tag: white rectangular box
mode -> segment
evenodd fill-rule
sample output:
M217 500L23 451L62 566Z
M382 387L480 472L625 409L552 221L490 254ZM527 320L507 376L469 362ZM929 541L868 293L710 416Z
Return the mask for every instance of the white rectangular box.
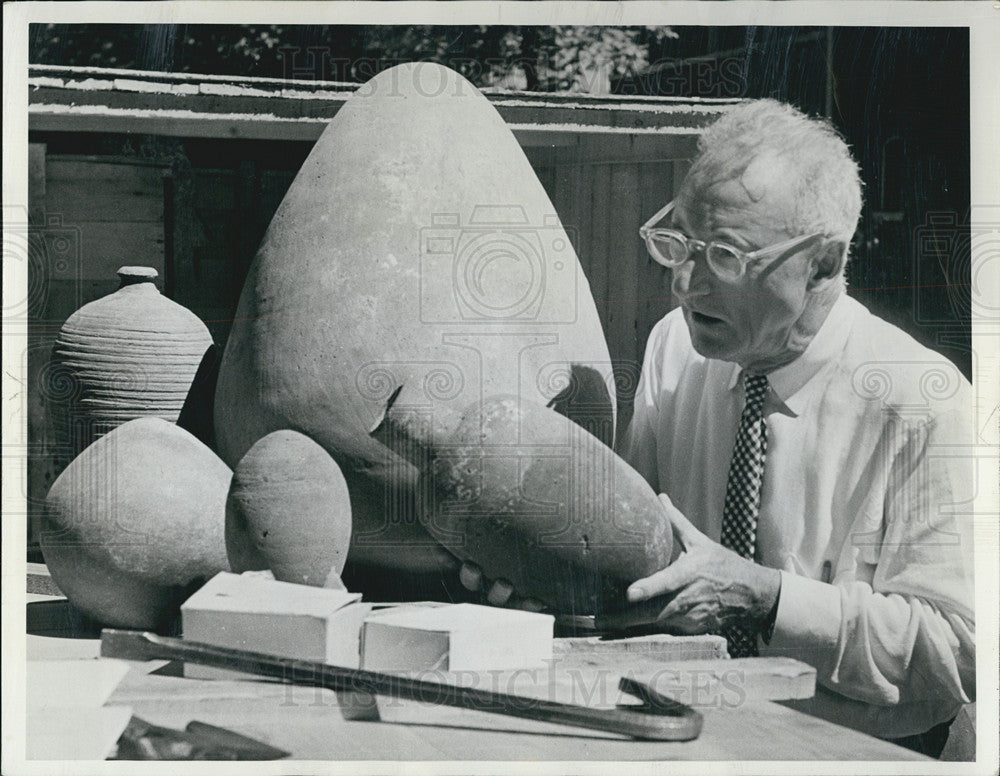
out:
M380 612L366 618L362 635L362 669L378 671L478 671L544 667L552 655L554 617L550 615L470 604L456 604L437 607L402 607L399 611Z
M183 635L184 639L226 647L314 661L351 668L359 667L361 626L372 607L360 602L361 594L276 581L253 573L240 575L221 571L181 606ZM234 678L234 672L186 663L184 675L199 678Z

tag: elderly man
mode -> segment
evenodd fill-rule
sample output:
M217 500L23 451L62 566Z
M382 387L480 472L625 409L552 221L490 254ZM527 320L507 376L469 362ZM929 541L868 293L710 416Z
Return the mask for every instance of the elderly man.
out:
M724 633L734 655L788 655L815 665L821 690L806 709L881 737L900 738L938 731L974 696L975 662L971 509L972 388L951 364L846 296L844 270L862 204L858 170L846 145L830 126L771 99L736 106L702 135L699 154L675 198L640 230L653 259L672 269L672 289L681 305L658 323L649 337L634 413L621 453L662 496L685 552L672 565L628 588L635 608L604 626L646 623L676 633Z

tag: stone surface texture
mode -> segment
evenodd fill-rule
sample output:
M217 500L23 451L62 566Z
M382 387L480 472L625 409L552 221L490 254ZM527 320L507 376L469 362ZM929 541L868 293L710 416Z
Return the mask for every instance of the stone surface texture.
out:
M553 410L516 397L494 397L469 409L453 434L437 450L422 476L422 491L434 494L422 514L428 531L461 558L475 562L488 578L509 580L519 595L536 598L562 612L588 616L625 606L624 589L630 583L668 566L673 548L671 525L656 495L641 476L598 439Z
M215 430L221 457L233 467L260 437L284 428L300 430L325 448L341 466L350 491L354 521L350 562L402 573L453 574L455 559L424 531L418 519L417 476L430 445L452 431L465 407L493 394L517 394L543 404L556 400L561 410L612 439L615 402L610 360L594 301L566 231L516 139L484 96L458 74L432 63L397 66L376 76L347 100L316 144L274 216L250 269L220 368L215 407Z
M159 418L141 418L123 424L89 446L58 476L47 497L41 544L46 564L57 586L76 607L102 624L115 627L163 629L192 590L219 571L228 570L224 534L225 499L231 476L229 468L211 451L183 429Z
M276 580L314 586L324 586L332 573L337 581L346 561L351 533L351 508L347 484L337 464L320 445L298 432L283 429L266 435L252 447L236 466L226 503L226 544L231 566L235 572L269 568Z

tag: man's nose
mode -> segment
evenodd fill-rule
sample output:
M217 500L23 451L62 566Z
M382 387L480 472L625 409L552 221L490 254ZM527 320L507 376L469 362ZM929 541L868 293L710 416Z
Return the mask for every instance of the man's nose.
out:
M695 258L696 254L692 254L686 261L672 270L672 291L674 295L682 299L687 297L704 295L708 293L709 289L703 260L698 262Z

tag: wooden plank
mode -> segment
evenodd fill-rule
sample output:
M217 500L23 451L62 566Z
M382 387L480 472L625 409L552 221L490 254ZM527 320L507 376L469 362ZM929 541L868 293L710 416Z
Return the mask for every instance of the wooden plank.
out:
M138 134L152 134L169 137L244 140L266 140L315 142L329 123L327 119L282 119L234 114L171 115L165 112L135 112L125 109L116 110L104 109L95 110L89 106L67 107L57 112L51 111L39 112L35 107L29 107L29 131L50 132Z
M675 186L674 197L692 165L693 157L691 158L682 158L678 159L673 162L674 170L674 178Z
M74 312L87 303L102 297L117 290L120 284L117 277L113 275L109 279L89 279L80 277L75 279L53 279L48 282L44 312L38 317L38 331L54 337L62 323Z
M29 208L34 211L44 200L46 189L46 143L29 143L28 169L29 191Z
M641 223L641 199L639 189L639 166L634 164L615 164L610 168L612 200L615 204L609 225L609 291L607 337L613 361L627 368L636 363L638 346L636 338L639 304L637 294L637 277L643 269L645 251L637 231ZM631 404L631 397L621 396L618 402Z
M581 262L583 261L581 242L582 225L578 197L581 186L579 159L579 145L575 143L571 146L555 148L554 158L553 204Z
M816 670L804 662L782 657L759 657L727 660L699 659L662 663L646 659L620 668L660 693L698 708L735 705L764 700L792 700L813 698L816 687Z
M724 659L728 657L726 640L720 636L712 635L680 636L665 634L652 634L646 636L611 639L596 636L582 637L556 638L553 643L553 655L560 658L578 656L597 662L601 661L608 662L615 661L622 657L638 656L652 660L673 661L696 659Z
M238 297L257 249L267 226L266 222L262 223L261 212L260 179L258 173L258 164L253 160L242 160L240 164L237 180L236 192L238 233L238 240L236 248L236 263L233 269L231 292L234 297Z
M524 148L525 154L535 173L550 199L554 205L555 179L556 172L554 160L555 156L555 148L551 146L540 146Z
M931 762L930 758L772 702L747 703L736 707L703 708L704 726L700 738L689 742L651 742L631 741L594 732L411 701L398 701L380 704L381 722L347 721L342 717L335 692L256 681L201 682L178 677L133 672L119 685L109 702L129 704L136 715L162 725L182 728L191 720L193 706L198 708L197 718L291 751L295 760L455 760L578 761L582 760L681 761L871 760Z
M200 169L195 172L194 181L194 206L197 211L235 211L237 207L236 198L236 188L237 176L234 170Z
M140 114L167 112L177 115L257 114L280 118L331 118L361 84L306 82L295 83L233 77L189 76L181 83L171 74L90 70L86 75L68 68L42 71L34 68L31 75L30 107L42 116L72 109L88 109L90 115L131 109ZM515 93L487 90L486 96L508 123L532 125L565 125L584 124L635 131L652 130L697 131L738 100L732 99L698 99L562 94Z
M102 106L42 106L30 105L29 110L29 130L40 132L67 132L82 133L151 134L168 137L219 139L315 142L326 128L332 116L319 118L280 118L269 115L204 113L191 115L183 112L173 113L166 110L134 110L127 108L106 108ZM573 145L583 135L603 138L628 135L638 131L653 137L659 132L655 129L642 131L625 128L567 124L507 124L523 147L561 145Z
M631 135L630 157L634 161L642 161L646 163L679 160L685 160L693 158L697 149L697 135L655 134L639 134Z
M653 327L676 304L670 289L671 271L652 260L646 252L638 278L637 295L642 300L636 329L637 351L640 367L649 334ZM643 165L640 171L640 181L642 221L646 221L674 197L678 183L674 178L675 165L670 162L658 162Z
M280 170L262 170L260 178L260 209L262 221L262 225L267 227L296 176L296 172Z
M77 223L81 240L81 260L80 277L84 280L117 280L116 273L121 266L128 265L150 266L156 269L162 278L164 271L164 257L163 252L164 236L162 223L140 222L123 223L90 221Z
M85 302L97 297L89 292L106 286L94 286L93 283L111 284L113 290L118 287L117 269L125 265L153 266L163 276L163 223L150 222L79 221L74 223L64 223L50 233L52 248L41 258L44 290L48 300L43 315L45 320L63 319L63 309L57 309L60 299L79 298ZM62 241L69 247L60 248Z
M592 291L605 336L607 337L610 293L609 282L609 269L610 259L609 250L612 225L611 210L615 205L611 188L611 169L609 165L599 164L586 164L584 174L584 190L579 193L582 201L589 203L584 210L588 219L587 230L590 235L590 249L587 264L587 269ZM590 139L585 139L582 145L583 150L582 157L584 161L594 157L598 146ZM617 356L612 343L608 342L609 350L612 360Z
M771 702L744 702L734 705L703 706L704 725L700 738L687 742L647 742L626 740L594 731L570 730L555 725L409 701L381 702L381 722L343 719L334 691L247 680L205 682L134 670L118 686L108 702L133 706L134 714L162 725L184 728L196 706L198 720L224 727L289 750L297 760L468 760L471 755L483 760L632 760L636 761L695 760L842 760L931 761L913 752ZM39 659L38 652L44 645L47 658L69 657L71 647L98 642L90 639L46 639L28 638L28 659ZM578 673L575 692L600 705L615 701L612 697L600 698L592 678ZM539 693L548 681L544 671L538 673ZM711 661L715 665L738 661Z
M46 208L49 213L60 213L67 222L162 222L164 213L162 178L158 176L152 180L138 178L133 181L109 181L98 178L62 179L50 181L46 198Z
M584 165L574 162L575 166L578 171L575 177L576 186L571 193L574 202L573 207L576 216L577 238L579 242L578 255L583 270L589 282L592 295L600 315L600 304L598 300L603 298L604 286L592 275L592 265L594 261L595 243L595 234L593 202L595 187L595 168L591 165ZM581 141L580 156L582 156L583 150Z
M556 658L543 670L440 673L443 680L475 687L486 687L495 682L505 693L524 698L552 699L561 703L610 709L620 704L634 704L635 698L619 690L619 679L624 676L636 680L660 694L700 710L706 708L735 707L749 702L809 699L815 694L816 672L814 668L800 661L779 657L721 660L716 658L663 661L651 658L641 653L620 652L611 654L570 652Z
M51 154L47 158L46 174L48 182L61 181L70 181L113 182L127 186L154 188L160 185L160 180L164 170L169 166L161 162L138 160L134 161L119 157L107 162L104 157Z

